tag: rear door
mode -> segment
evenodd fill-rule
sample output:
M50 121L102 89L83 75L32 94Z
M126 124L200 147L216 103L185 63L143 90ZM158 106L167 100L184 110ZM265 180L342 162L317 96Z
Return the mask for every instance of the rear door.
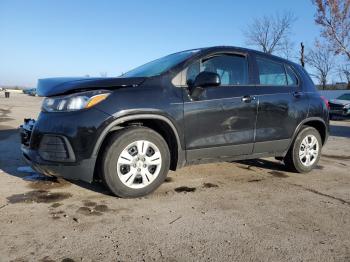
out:
M263 153L284 152L288 147L295 130L301 121L306 118L308 110L308 98L302 89L301 79L296 73L292 66L281 61L266 57L262 57L256 56L256 69L258 84L259 102L256 126L256 136L255 140L254 153Z
M184 101L185 131L187 155L188 161L202 159L208 159L226 157L238 155L251 154L253 149L255 123L257 111L257 101L254 96L256 87L250 84L249 61L247 54L215 54L195 62L186 69L186 78L187 82L193 81L198 74L203 71L208 71L217 73L221 78L221 85L218 87L208 87L204 89L202 94L195 100L188 94L188 90L184 88Z

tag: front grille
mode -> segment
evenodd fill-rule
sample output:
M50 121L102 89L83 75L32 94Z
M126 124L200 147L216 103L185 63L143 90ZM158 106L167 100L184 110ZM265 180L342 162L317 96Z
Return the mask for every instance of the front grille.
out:
M44 135L41 140L39 148L39 154L44 160L53 161L65 161L70 160L71 156L68 147L69 147L68 140L67 140L60 136L52 135Z
M331 110L343 110L344 106L340 104L332 103L331 102L329 103L330 109Z

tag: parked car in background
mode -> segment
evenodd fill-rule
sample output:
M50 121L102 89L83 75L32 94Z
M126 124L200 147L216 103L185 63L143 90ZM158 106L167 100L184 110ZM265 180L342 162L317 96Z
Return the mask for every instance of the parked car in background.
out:
M350 117L350 93L345 93L335 99L331 99L329 102L330 110L330 118L333 119L339 117Z
M23 158L37 171L46 174L91 182L96 176L100 177L114 194L121 197L139 197L150 193L160 186L165 179L169 170L174 170L190 164L259 158L272 156L282 160L288 169L302 173L310 172L317 164L321 155L321 149L327 140L329 127L328 101L320 96L307 72L299 65L287 60L253 50L231 47L212 47L185 51L169 55L141 66L119 77L113 78L53 78L39 80L37 91L40 96L46 97L42 105L42 110L37 121L27 119L21 128Z
M27 89L23 89L22 91L24 94L28 94L33 88L25 88Z
M37 94L36 88L32 88L34 89L32 89L27 93L31 96L36 96Z

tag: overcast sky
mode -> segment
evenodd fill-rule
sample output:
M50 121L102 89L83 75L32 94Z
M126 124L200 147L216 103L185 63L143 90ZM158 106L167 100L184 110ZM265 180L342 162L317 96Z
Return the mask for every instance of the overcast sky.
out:
M311 46L315 38L319 36L319 29L314 22L315 7L307 0L282 1L266 0L225 1L185 0L168 1L160 0L137 1L133 0L123 1L92 1L84 0L36 1L0 0L0 85L14 85L35 86L38 78L61 76L98 76L105 71L108 76L116 76L148 61L173 52L187 49L217 45L228 45L245 46L242 31L253 18L285 11L292 11L298 18L293 27L292 39L297 50L301 41L307 46Z

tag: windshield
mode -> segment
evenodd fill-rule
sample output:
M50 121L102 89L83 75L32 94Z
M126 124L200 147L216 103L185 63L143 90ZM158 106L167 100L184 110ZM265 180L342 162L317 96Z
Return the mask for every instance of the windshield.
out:
M350 94L344 94L340 96L336 99L343 100L350 100Z
M168 70L178 64L184 61L191 56L197 52L199 51L197 50L192 50L188 51L185 51L169 55L150 62L134 69L122 75L122 77L149 77L158 75Z

